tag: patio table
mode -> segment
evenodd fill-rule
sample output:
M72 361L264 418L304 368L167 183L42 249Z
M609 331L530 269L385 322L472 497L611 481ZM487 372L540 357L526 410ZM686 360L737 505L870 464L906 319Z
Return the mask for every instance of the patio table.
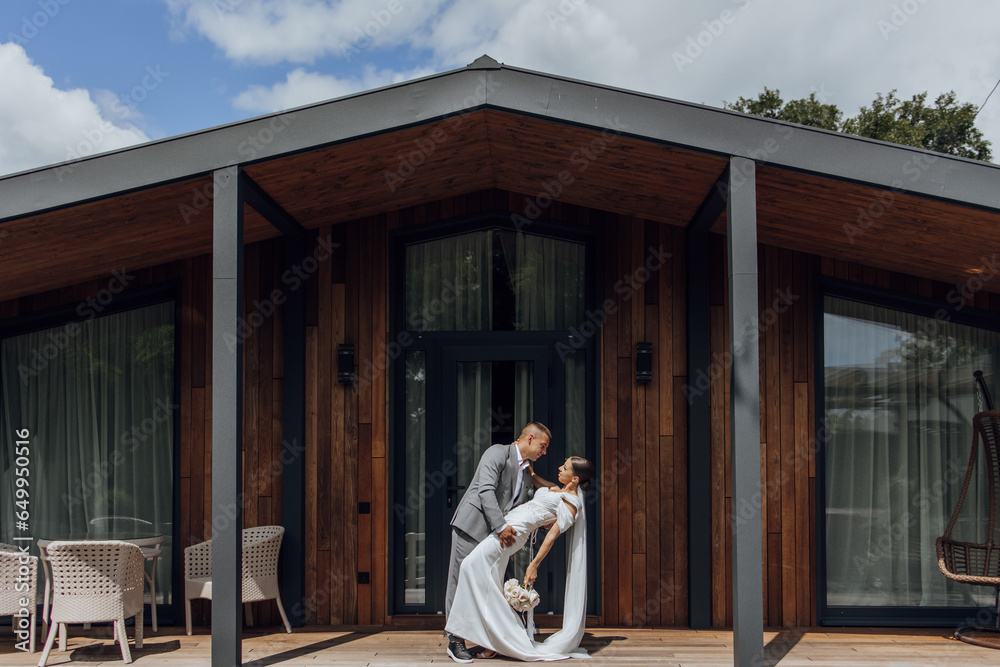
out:
M157 621L155 586L156 565L158 559L162 554L161 545L165 540L165 535L150 535L135 537L114 537L96 538L92 536L88 537L74 537L57 539L38 539L39 557L45 578L43 600L43 626L47 627L49 623L49 614L51 594L51 575L46 548L52 541L94 541L117 540L130 543L139 547L145 559L152 561L150 571L143 570L144 577L150 588L150 602L152 631L156 632L158 628Z

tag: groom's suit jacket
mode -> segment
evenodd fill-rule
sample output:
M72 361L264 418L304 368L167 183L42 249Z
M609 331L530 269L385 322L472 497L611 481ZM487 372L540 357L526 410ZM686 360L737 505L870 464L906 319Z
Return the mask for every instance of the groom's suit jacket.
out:
M505 524L504 514L527 499L532 484L530 471L526 468L523 472L518 470L518 455L515 444L495 444L488 448L482 456L470 484L456 510L450 525L480 542ZM515 497L518 474L522 476L521 492Z

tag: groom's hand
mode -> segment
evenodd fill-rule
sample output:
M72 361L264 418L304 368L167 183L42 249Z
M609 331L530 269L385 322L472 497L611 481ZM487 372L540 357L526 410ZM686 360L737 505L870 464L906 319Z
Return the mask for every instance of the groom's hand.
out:
M514 543L517 532L512 526L508 525L498 536L501 545L505 548L510 546Z

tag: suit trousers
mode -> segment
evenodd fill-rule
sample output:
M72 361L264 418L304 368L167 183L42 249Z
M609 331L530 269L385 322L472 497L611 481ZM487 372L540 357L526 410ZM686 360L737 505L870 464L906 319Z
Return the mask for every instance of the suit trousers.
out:
M449 566L449 572L446 592L445 609L445 615L446 623L449 616L458 584L461 563L478 544L475 539L457 528L452 528L452 542Z

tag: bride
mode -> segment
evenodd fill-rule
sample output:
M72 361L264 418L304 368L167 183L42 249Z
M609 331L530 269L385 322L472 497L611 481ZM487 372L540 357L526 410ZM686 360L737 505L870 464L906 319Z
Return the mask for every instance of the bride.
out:
M532 500L513 509L504 518L517 532L514 543L505 549L493 533L479 544L462 563L455 598L445 632L479 643L486 651L484 658L495 653L525 661L589 657L586 650L579 647L584 631L586 611L586 530L582 485L586 485L593 473L593 464L581 457L570 457L559 469L558 480L564 487L538 488ZM558 535L569 531L569 547L562 628L541 643L529 638L519 615L511 607L503 594L501 582L509 559L539 527L552 524L536 555L526 569L525 584L534 583L539 565L551 548Z

